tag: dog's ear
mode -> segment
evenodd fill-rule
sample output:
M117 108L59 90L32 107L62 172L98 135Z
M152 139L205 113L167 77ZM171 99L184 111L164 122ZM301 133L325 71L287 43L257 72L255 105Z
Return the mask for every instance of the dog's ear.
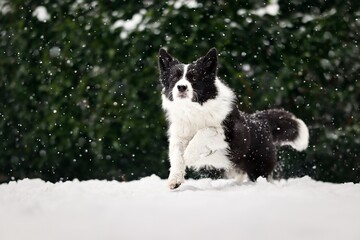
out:
M197 62L198 67L199 66L208 73L215 73L216 75L217 69L217 64L218 60L217 56L218 54L216 49L215 48L211 48L205 56L200 58Z
M160 73L161 73L169 69L170 67L180 63L177 59L171 56L165 49L161 48L160 47L159 54L159 58L158 60Z

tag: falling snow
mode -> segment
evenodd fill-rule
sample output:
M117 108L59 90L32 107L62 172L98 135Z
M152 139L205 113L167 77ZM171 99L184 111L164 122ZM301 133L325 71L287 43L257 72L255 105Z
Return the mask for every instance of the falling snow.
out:
M44 22L48 21L50 18L51 17L47 10L44 6L39 6L34 10L33 15L33 16L37 18L39 21Z

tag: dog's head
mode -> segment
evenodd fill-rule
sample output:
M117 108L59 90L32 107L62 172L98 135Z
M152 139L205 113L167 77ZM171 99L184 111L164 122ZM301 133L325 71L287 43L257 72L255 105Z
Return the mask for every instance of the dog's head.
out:
M172 56L165 50L162 47L159 52L159 60L160 80L163 86L163 94L171 101L188 101L195 102L202 104L208 100L216 97L217 93L217 89L215 85L215 82L217 74L217 52L215 48L212 48L205 56L201 57L192 63L190 64L184 64Z

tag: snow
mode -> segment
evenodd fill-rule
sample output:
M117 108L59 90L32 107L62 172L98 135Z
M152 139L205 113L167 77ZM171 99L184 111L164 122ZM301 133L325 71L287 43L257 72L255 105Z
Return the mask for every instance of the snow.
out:
M132 33L140 24L143 20L143 16L146 14L146 10L145 9L141 9L139 12L139 13L134 14L132 18L127 20L120 19L115 21L111 26L110 29L112 31L116 30L118 28L122 28L123 31L122 31L120 35L121 39L126 39L130 33Z
M310 22L314 20L323 19L331 16L335 14L336 14L337 10L333 8L319 15L303 14L297 14L297 17L302 17L302 22L305 23Z
M175 9L178 9L182 7L183 6L187 6L185 7L192 9L197 8L202 5L197 2L198 1L192 0L176 0L174 1L168 1L169 6L170 5L173 5Z
M11 12L11 9L9 5L8 6L8 1L6 0L0 0L0 14L6 15L9 12Z
M46 7L42 6L38 6L35 10L34 9L33 16L37 18L39 21L44 22L48 21L50 19L50 15L47 10Z
M237 11L237 15L243 16L249 13L262 17L262 16L267 15L275 16L279 14L280 7L278 3L278 0L270 0L268 4L263 7L248 11L249 10L243 9L238 9Z
M253 14L260 16L264 16L266 14L273 16L278 15L279 11L280 8L278 4L278 0L270 0L270 3L264 7L262 8L257 9L252 11Z
M37 179L33 180L27 179L0 185L0 240L84 239L90 240L101 239L115 239L226 239L337 239L360 240L360 184L347 183L343 184L334 184L314 181L308 177L277 181L269 183L262 179L255 183L236 184L233 180L189 180L176 191L167 190L166 180L162 180L155 175L138 181L126 182L92 180L59 182L54 184Z

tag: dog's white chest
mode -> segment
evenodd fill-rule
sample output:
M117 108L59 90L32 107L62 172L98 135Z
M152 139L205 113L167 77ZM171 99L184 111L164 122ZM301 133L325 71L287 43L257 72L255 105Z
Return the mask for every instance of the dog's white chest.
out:
M208 127L212 127L221 128L222 123L223 119L214 111L205 107L201 106L195 106L199 104L193 103L185 104L183 106L179 107L176 112L172 111L170 118L171 118L170 133L171 135L174 134L179 137L190 138L190 139L200 130Z

